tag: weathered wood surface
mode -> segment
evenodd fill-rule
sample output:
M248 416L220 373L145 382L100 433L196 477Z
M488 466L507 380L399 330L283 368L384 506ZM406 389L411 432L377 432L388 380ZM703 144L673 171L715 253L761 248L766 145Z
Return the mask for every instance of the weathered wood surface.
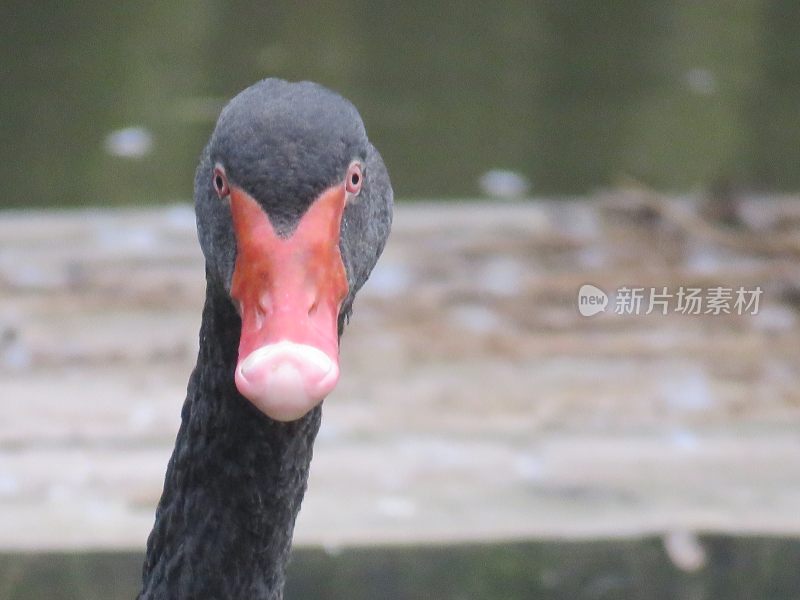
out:
M298 523L297 542L331 545L396 541L542 536L626 535L652 531L701 530L800 533L800 348L799 340L800 268L794 244L800 234L800 203L795 199L753 199L742 205L743 227L734 231L698 218L693 202L669 202L664 213L634 192L585 202L472 203L400 205L387 254L359 299L342 347L342 383L326 403L307 496ZM144 547L177 427L186 383L194 361L205 279L190 207L146 210L2 213L0 226L0 548ZM622 285L763 287L758 315L579 316L576 305L578 287L587 281L610 291Z

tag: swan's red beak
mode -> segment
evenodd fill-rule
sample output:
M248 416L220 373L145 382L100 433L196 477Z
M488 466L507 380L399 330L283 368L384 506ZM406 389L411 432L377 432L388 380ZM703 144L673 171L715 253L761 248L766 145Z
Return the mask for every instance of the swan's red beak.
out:
M230 194L233 223L237 242L237 255L231 286L231 296L238 302L242 321L235 382L240 393L268 416L279 421L290 421L300 418L323 400L334 388L338 380L338 317L341 304L348 292L346 272L339 249L340 227L346 197L344 184L326 189L310 207L291 236L283 238L276 233L269 219L256 200L240 188L232 185Z

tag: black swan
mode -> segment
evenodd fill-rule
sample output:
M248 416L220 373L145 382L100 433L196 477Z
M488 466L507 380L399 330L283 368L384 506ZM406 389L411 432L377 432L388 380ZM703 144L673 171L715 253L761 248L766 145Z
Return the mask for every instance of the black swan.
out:
M195 204L199 239L206 262L207 287L197 363L189 382L182 420L147 548L140 599L281 599L294 524L305 491L313 443L320 424L321 402L337 383L339 339L352 310L354 296L367 279L383 249L391 224L393 193L383 159L368 140L360 115L350 102L316 83L266 79L242 91L223 109L195 175Z

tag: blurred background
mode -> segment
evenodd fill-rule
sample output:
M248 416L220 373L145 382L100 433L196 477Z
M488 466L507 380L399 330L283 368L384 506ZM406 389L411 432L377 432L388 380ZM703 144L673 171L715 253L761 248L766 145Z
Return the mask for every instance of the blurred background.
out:
M796 599L800 594L800 323L800 4L787 0L746 0L736 3L571 2L278 4L218 1L129 4L3 1L0 110L0 347L0 598L130 598L136 593L143 554L196 352L205 281L191 204L194 169L222 105L238 91L264 76L316 80L353 100L390 171L397 201L394 234L373 277L360 295L342 347L342 382L325 407L286 595L295 598ZM745 314L616 314L614 291L621 287L762 289L758 310ZM588 282L610 294L608 310L587 318L578 312L578 289Z

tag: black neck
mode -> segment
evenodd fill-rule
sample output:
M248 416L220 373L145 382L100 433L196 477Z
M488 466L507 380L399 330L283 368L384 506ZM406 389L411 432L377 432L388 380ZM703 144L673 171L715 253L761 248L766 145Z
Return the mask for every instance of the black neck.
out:
M191 377L174 451L168 466L163 493L156 512L155 524L148 540L141 599L245 598L254 600L282 598L285 566L289 555L294 524L306 486L313 443L321 420L319 407L298 421L280 424L263 415L238 393L233 380L241 321L223 291L209 281L203 316L197 365Z

